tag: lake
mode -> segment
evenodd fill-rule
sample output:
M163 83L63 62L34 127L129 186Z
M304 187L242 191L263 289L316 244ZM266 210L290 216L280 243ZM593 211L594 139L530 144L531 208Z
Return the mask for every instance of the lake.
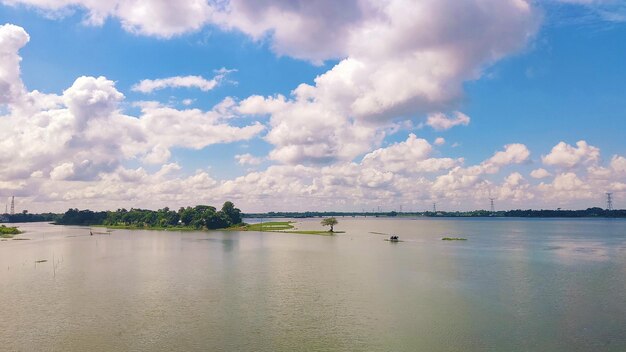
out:
M0 241L0 351L440 351L626 351L626 221L613 219L498 219L492 218L444 219L340 218L335 230L346 233L328 236L248 232L172 232L93 229L94 235L89 237L89 228L31 224L20 224L28 241ZM321 229L320 219L304 219L297 224L298 229ZM405 242L395 243L383 241L392 233ZM441 241L445 237L465 237L468 241Z

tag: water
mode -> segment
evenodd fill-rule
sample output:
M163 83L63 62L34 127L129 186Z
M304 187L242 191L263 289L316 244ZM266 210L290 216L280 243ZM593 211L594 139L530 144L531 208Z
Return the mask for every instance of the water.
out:
M336 230L347 232L332 237L305 235L245 232L171 232L114 230L110 235L97 233L90 237L88 228L30 224L21 225L29 241L0 241L0 351L111 351L116 350L201 351L626 351L626 220L409 219L340 218ZM298 223L299 229L320 229L319 218ZM387 236L370 233L398 234L403 243L384 242ZM440 241L445 236L469 238L462 242Z

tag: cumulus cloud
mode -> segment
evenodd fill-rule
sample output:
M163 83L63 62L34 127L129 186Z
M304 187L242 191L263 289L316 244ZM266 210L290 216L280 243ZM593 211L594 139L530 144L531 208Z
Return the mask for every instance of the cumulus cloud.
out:
M595 163L599 161L600 152L599 148L590 145L585 141L582 140L577 142L575 147L564 142L561 142L554 146L549 154L542 156L542 161L545 165L561 167L562 168L573 168L585 164Z
M410 134L406 141L394 144L385 148L380 148L371 152L364 156L361 164L373 170L385 170L397 173L431 173L449 169L461 164L463 159L439 158L431 158L432 147L425 139L417 138L415 134Z
M530 176L536 179L540 179L544 178L552 176L550 175L552 174L545 169L543 168L539 168L531 171Z
M24 88L20 76L20 68L19 64L21 59L17 52L31 39L23 28L10 24L0 25L0 60L1 64L0 75L0 104L5 104L14 103L25 94Z
M438 131L447 130L455 126L462 125L468 125L470 122L470 118L466 115L460 112L454 112L455 117L451 118L442 113L434 113L429 115L426 122L427 125Z
M440 145L444 145L446 141L445 140L443 137L439 137L435 139L434 144L440 146Z
M489 164L493 165L500 166L511 164L518 164L527 161L530 155L530 152L524 144L516 143L505 145L504 151L500 151L494 154L485 164Z
M28 5L53 14L57 17L64 12L69 13L78 8L86 13L84 20L85 24L101 26L110 17L117 18L125 30L134 33L166 38L198 30L208 23L215 9L206 0L183 0L174 2L165 0L113 0L109 1L89 0L1 0L4 5Z

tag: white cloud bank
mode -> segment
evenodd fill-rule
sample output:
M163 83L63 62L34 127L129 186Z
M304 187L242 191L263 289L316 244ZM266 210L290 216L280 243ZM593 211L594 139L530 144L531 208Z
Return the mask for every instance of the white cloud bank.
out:
M228 30L240 31L256 40L268 40L275 53L319 63L331 59L340 60L333 68L315 79L313 84L302 84L294 88L290 97L253 97L255 105L245 99L246 112L254 115L270 114L270 128L266 140L275 146L269 159L288 164L325 164L351 160L379 146L393 120L401 117L416 119L428 114L452 110L462 96L464 82L480 78L484 69L500 59L523 48L538 28L539 16L530 1L522 0L384 0L309 1L305 0L232 0L213 2L198 0L184 0L173 2L149 0L114 0L106 2L86 0L3 0L4 4L34 6L45 11L80 8L86 13L86 23L99 26L108 17L117 18L124 28L134 33L168 38L198 29L210 24ZM148 92L160 87L183 83L177 78L165 81L148 81L136 88ZM459 112L455 121L434 123L435 128L445 129L455 124L467 124L470 120ZM195 82L199 86L210 87L210 82Z
M28 41L28 36L22 28L12 25L2 25L0 29L1 56L8 59L0 62L0 94L2 101L8 108L8 114L0 117L0 160L0 181L26 180L30 175L38 175L56 180L98 180L102 174L116 170L124 161L136 159L151 163L163 163L168 160L171 148L176 147L200 149L212 144L246 140L258 135L266 128L258 122L242 127L229 125L229 118L216 110L206 112L195 109L178 110L154 104L143 104L140 116L128 116L120 112L119 107L126 97L116 89L114 82L104 77L79 77L62 95L44 94L36 91L28 92L21 81L18 50Z

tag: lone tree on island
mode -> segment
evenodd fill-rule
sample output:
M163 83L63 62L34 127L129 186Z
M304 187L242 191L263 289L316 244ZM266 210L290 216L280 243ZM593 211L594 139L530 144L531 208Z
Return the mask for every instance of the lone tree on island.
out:
M321 224L324 226L330 226L330 231L328 232L334 232L333 229L334 225L338 224L338 221L333 217L329 218L326 218L321 221Z

